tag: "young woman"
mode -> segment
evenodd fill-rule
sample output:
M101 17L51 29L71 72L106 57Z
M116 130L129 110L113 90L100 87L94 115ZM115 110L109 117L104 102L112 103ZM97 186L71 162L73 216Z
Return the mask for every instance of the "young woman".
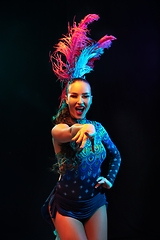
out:
M92 103L91 86L83 77L74 78L72 74L72 78L66 83L62 96L61 106L57 114L53 119L54 126L51 132L57 162L53 167L55 171L57 169L60 175L58 182L42 208L42 213L44 217L52 226L54 225L57 231L60 240L107 240L107 204L105 193L103 193L102 188L110 189L113 184L120 166L121 158L118 150L111 140L107 132L101 124L95 121L86 120L86 115ZM109 159L109 163L108 172L105 177L101 177L101 165L107 155Z

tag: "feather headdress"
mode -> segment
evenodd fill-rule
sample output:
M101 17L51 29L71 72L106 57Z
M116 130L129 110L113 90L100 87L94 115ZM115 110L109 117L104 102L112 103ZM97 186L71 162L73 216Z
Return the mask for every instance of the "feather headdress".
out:
M56 46L56 50L50 55L50 60L52 63L52 68L55 74L58 78L59 81L63 83L64 87L61 97L61 101L60 106L65 97L66 93L67 83L71 81L72 79L77 78L85 78L85 74L89 73L93 70L94 66L94 61L100 58L100 55L104 53L104 49L111 47L111 41L117 39L113 36L108 36L106 35L97 42L88 37L89 31L87 28L88 24L92 23L93 21L97 21L100 17L96 14L89 14L80 22L78 26L74 20L72 28L68 23L68 34L63 36L63 37ZM66 62L62 61L62 56L65 56Z

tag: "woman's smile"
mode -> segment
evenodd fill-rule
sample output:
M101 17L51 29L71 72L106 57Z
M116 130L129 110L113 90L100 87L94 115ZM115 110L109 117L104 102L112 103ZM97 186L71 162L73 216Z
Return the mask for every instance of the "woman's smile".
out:
M78 115L82 115L85 110L85 106L76 106L75 108L76 112Z

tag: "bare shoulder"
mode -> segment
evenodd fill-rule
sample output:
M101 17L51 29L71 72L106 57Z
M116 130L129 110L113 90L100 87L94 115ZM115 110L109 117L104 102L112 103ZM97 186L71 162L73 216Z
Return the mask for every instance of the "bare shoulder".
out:
M63 124L61 123L56 125L52 128L51 133L53 138L63 130L66 129L70 128L69 127L67 124Z

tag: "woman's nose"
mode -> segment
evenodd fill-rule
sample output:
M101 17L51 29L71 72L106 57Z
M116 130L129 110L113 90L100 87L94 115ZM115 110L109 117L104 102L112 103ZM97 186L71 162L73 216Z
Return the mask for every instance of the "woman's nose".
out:
M81 95L80 97L79 95L77 103L82 104L83 103L83 99Z

